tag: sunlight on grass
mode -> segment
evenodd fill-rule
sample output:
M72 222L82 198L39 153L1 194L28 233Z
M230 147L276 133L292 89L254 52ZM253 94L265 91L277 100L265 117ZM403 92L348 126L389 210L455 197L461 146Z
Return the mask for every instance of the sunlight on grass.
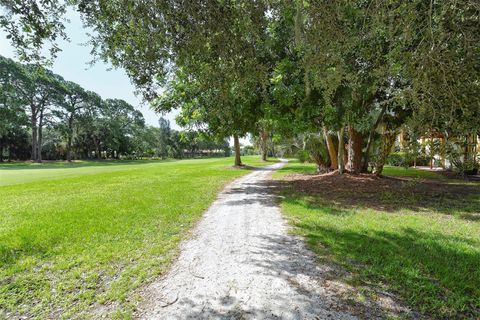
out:
M389 166L384 166L383 176L387 176L419 178L431 179L446 180L446 177L438 173L430 171L422 170L414 168L408 168Z
M288 165L285 166L273 173L273 178L277 179L285 175L290 174L315 174L316 172L316 165L312 163L300 163L298 160L294 159L289 159L288 161Z
M477 318L480 307L480 192L474 192L476 187L480 191L480 184L464 186L471 193L465 196L452 197L445 201L437 200L435 194L441 194L441 186L435 185L437 189L431 195L432 199L411 196L405 203L404 194L379 190L376 194L364 189L348 190L344 189L335 191L335 185L328 185L332 194L341 193L336 201L332 201L331 195L324 195L323 190L313 194L299 193L291 183L286 185L281 203L282 210L293 227L293 232L302 236L321 259L339 264L349 271L353 276L345 280L354 285L371 287L375 291L391 291L398 294L411 306L435 318ZM414 169L408 169L408 177L423 178L427 177L439 178ZM296 163L286 167L283 174L303 171ZM386 175L399 175L404 173L404 168L387 168ZM445 188L456 188L449 184L445 182ZM310 164L302 167L311 168Z
M127 315L131 313L134 304L131 294L134 289L164 271L173 257L177 245L187 231L208 207L225 183L250 171L231 169L232 158L160 162L156 161L77 165L46 164L33 169L27 165L5 165L0 168L0 261L0 309L12 315L24 315L41 319L53 317L90 317L89 312L100 304L114 306L115 312ZM243 158L245 164L257 163L258 156Z

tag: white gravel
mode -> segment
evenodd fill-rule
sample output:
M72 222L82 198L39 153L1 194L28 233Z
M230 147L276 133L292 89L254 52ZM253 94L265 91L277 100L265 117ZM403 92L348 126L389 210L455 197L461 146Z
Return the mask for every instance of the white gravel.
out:
M268 182L271 171L283 166L282 162L254 171L228 185L208 210L193 232L193 237L181 244L181 253L169 272L162 278L148 287L144 292L145 301L136 316L143 319L354 319L353 315L348 313L349 307L340 302L326 274L331 273L331 268L317 263L314 256L305 246L301 240L288 234L288 227L284 221Z

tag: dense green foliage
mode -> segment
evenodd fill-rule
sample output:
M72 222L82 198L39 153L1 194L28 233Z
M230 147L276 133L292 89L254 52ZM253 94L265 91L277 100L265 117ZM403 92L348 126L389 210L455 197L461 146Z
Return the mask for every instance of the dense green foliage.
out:
M176 131L170 129L168 121L160 119L160 127L145 126L143 115L131 105L121 99L109 99L103 100L96 93L85 90L78 84L66 80L37 65L22 65L0 56L0 153L0 162L6 157L10 160L24 160L29 158L40 163L44 159L59 159L118 158L122 156L133 158L143 157L180 158L207 155L229 156L230 150L227 140L217 139L192 131Z
M480 71L479 26L480 9L475 0L423 1L381 1L345 0L332 2L323 0L297 1L210 1L203 3L179 1L157 1L153 4L135 1L98 0L92 1L75 0L66 2L80 12L86 25L93 29L91 43L96 56L124 69L143 95L159 111L181 109L180 123L224 138L233 135L238 150L238 137L250 133L259 137L260 142L277 134L287 139L297 135L311 134L323 136L328 153L316 151L310 152L323 169L330 167L355 173L369 170L381 174L395 138L401 129L408 133L406 138L413 142L422 137L442 136L445 146L445 154L455 166L475 167L478 158L471 146L476 144L480 124L479 75ZM46 41L54 42L62 33L61 15L65 8L63 4L54 9L50 1L35 2L33 10L26 10L20 1L1 1L6 12L0 21L21 53L37 49ZM265 143L261 143L263 155L267 153Z

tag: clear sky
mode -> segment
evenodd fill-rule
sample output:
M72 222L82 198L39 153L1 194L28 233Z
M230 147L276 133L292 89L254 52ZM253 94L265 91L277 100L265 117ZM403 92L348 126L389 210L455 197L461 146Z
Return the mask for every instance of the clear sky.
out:
M51 69L56 73L66 79L77 83L86 89L96 92L104 98L117 98L125 100L134 106L142 112L145 118L147 124L158 126L158 120L160 116L150 109L149 105L142 105L141 98L134 95L134 87L125 73L122 69L113 69L109 70L112 66L99 61L93 66L86 64L92 60L89 46L83 46L80 44L88 42L87 30L83 28L79 14L74 11L69 11L67 17L70 22L66 26L66 32L71 42L61 41L60 46L63 52L60 52ZM15 59L15 52L6 38L6 34L0 29L0 55ZM169 114L163 117L169 118L172 128L179 129L174 120L175 114Z

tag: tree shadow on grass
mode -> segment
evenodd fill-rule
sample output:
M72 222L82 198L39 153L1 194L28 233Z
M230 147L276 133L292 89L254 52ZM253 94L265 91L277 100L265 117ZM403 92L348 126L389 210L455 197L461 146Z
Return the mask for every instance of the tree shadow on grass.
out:
M480 317L480 251L462 250L465 246L479 247L480 243L466 238L456 237L430 232L422 232L408 228L403 228L397 233L382 231L357 232L350 230L342 230L315 224L302 222L294 224L313 249L327 260L331 257L326 251L332 252L341 265L358 275L352 282L366 283L382 291L381 284L394 292L398 292L406 301L410 305L416 306L425 313L436 318L468 318L475 319Z
M323 261L338 263L355 276L344 277L350 284L371 287L377 292L385 290L397 293L410 305L435 318L480 318L480 241L472 237L455 236L437 232L403 227L390 231L345 224L328 222L354 215L359 211L372 210L371 214L380 213L387 219L386 214L443 216L447 220L454 217L469 223L478 223L480 219L480 184L466 184L453 181L403 178L379 178L369 175L306 175L294 174L281 181L274 182L282 187L275 187L283 198L282 202L291 206L291 222ZM299 207L311 210L296 216L294 210Z
M27 257L31 258L33 257L38 258L42 257L43 258L50 252L51 248L58 240L54 238L50 239L49 244L38 242L34 236L22 236L18 239L21 244L12 245L4 242L0 243L0 268L8 267L14 265L21 259Z
M136 164L139 165L157 163L164 163L173 162L179 160L168 159L163 160L85 160L81 162L71 162L71 163L64 161L47 161L39 164L35 163L26 162L22 163L4 163L0 164L0 171L17 170L37 170L60 169L70 169L86 167L98 167L119 166Z
M267 275L283 278L295 288L297 297L303 297L304 301L308 301L307 310L318 315L318 319L326 318L322 311L327 310L341 313L346 312L362 319L383 319L392 318L424 319L423 315L406 307L402 301L395 293L387 292L385 288L371 287L364 287L362 292L347 283L353 274L330 259L321 259L319 264L318 256L306 249L303 241L299 237L266 235L261 237L260 244L252 254L252 263L256 264ZM265 255L273 255L276 259L264 259Z
M480 184L460 184L437 180L398 178L380 178L369 175L346 175L342 176L334 175L292 175L286 180L276 182L284 187L288 194L297 193L308 197L302 197L305 206L324 210L336 215L350 214L353 209L370 209L392 213L404 211L409 211L415 213L438 213L455 216L468 221L480 221Z

